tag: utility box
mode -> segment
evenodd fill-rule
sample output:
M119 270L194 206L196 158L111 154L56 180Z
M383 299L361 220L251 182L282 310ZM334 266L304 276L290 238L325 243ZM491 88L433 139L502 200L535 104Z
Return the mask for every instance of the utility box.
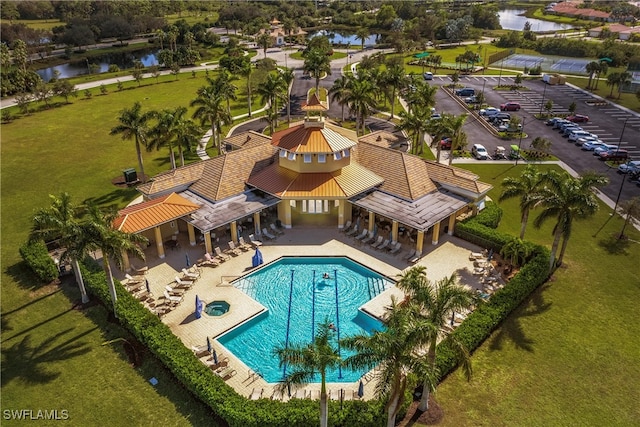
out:
M559 75L561 74L544 74L542 78L543 81L548 84L553 85L561 85L565 84L566 80L565 76Z
M128 185L133 185L139 182L139 179L138 179L136 170L133 168L130 168L123 170L124 182Z

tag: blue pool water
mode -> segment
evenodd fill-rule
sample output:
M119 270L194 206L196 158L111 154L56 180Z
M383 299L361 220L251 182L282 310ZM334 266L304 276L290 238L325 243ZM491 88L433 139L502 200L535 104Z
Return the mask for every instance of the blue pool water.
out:
M289 344L304 345L312 342L317 325L327 319L337 327L340 338L347 336L382 328L382 323L357 309L362 305L393 284L391 280L347 258L285 257L235 281L234 285L265 306L268 310L255 318L219 337L218 341L238 357L253 370L261 373L267 382L279 382L283 376L283 369L279 367L279 360L272 352L278 346L284 347L288 340ZM341 373L337 370L327 374L327 382L356 382L364 372L355 372L344 368ZM351 354L341 349L342 358ZM329 280L322 278L325 272L330 274Z

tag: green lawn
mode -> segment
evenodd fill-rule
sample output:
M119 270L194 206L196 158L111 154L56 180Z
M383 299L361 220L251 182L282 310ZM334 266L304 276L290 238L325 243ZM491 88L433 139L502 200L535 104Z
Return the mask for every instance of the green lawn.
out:
M19 19L12 22L13 25L22 24L28 27L33 29L52 30L54 27L67 25L66 23L59 20L53 19L43 20L35 20ZM4 19L0 19L0 24L11 24L10 20Z
M468 384L457 371L438 387L437 399L446 414L442 426L578 426L636 426L640 420L639 393L637 386L640 381L640 341L636 338L640 320L637 303L640 298L640 282L637 265L640 254L640 233L632 228L626 228L632 240L622 245L610 237L621 230L623 221L620 217L610 218L611 209L603 206L593 219L576 222L566 255L567 265L556 272L553 280L534 293L473 355L474 379ZM494 186L490 194L494 200L499 196L501 180L507 176L518 176L523 167L499 165L463 165ZM519 212L516 200L500 203L505 211L500 230L516 235L519 230ZM538 231L530 224L525 238L550 246L551 224Z

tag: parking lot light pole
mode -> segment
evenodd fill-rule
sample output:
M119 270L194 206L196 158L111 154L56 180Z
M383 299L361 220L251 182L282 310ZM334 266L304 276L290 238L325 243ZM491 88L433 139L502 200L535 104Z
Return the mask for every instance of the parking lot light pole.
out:
M522 120L522 126L521 128L519 142L518 147L518 151L515 164L517 167L521 151L521 146L524 130L525 118L523 115Z
M623 125L622 131L620 136L617 148L618 151L620 148L624 133L627 123L630 117L628 117L625 121Z
M619 203L621 195L625 181L627 177L627 176L623 174L622 177L622 181L619 190L616 200L613 210L610 214L610 215L614 215L616 213L617 207Z
M547 83L543 81L544 87L541 104L540 105L540 109L539 113L540 119L542 116L542 112L544 104L546 91L547 87Z

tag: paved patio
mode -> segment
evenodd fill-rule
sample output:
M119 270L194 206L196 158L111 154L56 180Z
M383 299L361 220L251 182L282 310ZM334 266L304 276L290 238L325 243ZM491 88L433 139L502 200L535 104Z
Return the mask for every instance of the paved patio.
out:
M271 398L277 384L267 382L252 372L250 368L223 347L214 338L264 311L265 307L228 283L251 270L251 261L254 250L249 250L222 263L217 267L201 266L201 276L190 289L185 292L184 300L174 309L161 318L183 342L188 348L204 345L209 336L220 360L228 356L229 364L237 373L226 381L239 393L249 397L254 390L262 390L262 397ZM386 276L395 279L403 270L414 266L405 260L410 242L403 243L403 250L394 255L372 249L369 245L363 245L333 227L315 227L291 229L274 241L265 241L261 249L265 264L286 255L325 256L347 256ZM469 258L470 252L481 252L481 248L460 239L444 234L436 246L426 243L424 249L425 253L416 265L426 265L428 279L435 281L457 272L461 283L476 289L482 289L480 277L473 274L474 264ZM186 235L178 235L179 248L168 250L164 259L158 258L154 246L148 247L146 264L149 268L146 277L156 301L162 296L165 287L173 282L175 277L182 275L181 269L186 267L187 257L192 264L204 256L204 245L190 246ZM196 294L206 304L215 300L227 300L231 305L229 312L219 317L214 317L204 314L197 320L194 315ZM361 307L374 316L381 317L393 294L402 299L402 292L394 287L385 291ZM357 383L331 383L327 389L337 392L343 389L350 399L359 387ZM374 393L374 382L366 381L364 399L372 398ZM320 384L311 384L304 388L315 397L319 393ZM132 267L142 267L142 261L133 260ZM118 278L124 278L124 272Z

